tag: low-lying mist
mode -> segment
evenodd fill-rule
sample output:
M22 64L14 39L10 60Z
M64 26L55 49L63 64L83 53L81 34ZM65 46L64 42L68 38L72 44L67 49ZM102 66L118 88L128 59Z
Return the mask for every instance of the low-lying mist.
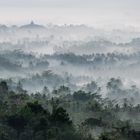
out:
M68 25L62 26L52 25L46 27L32 23L21 27L15 26L10 27L4 26L0 26L0 75L1 79L12 80L16 82L13 85L20 81L22 84L24 89L28 91L33 92L42 91L45 85L51 90L56 89L62 85L70 86L73 91L79 89L85 89L85 86L89 84L93 81L101 88L100 93L104 96L109 96L113 98L108 92L107 85L111 78L120 79L123 85L123 89L120 89L122 93L127 92L132 90L131 87L136 87L139 93L140 83L140 72L139 74L140 66L140 32L136 31L116 30L108 31L101 29L97 29L85 26L86 25ZM117 98L122 95L114 97Z

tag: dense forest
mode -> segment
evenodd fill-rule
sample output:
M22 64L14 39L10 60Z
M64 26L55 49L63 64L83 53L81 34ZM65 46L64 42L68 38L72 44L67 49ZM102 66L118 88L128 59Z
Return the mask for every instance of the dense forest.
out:
M0 140L64 140L126 140L140 140L140 104L132 104L134 103L129 101L125 97L121 103L121 104L114 100L108 98L104 98L97 92L86 92L82 90L74 91L71 95L71 88L61 85L56 91L56 89L51 92L45 86L42 93L38 92L34 94L27 94L27 91L23 89L21 84L18 82L16 91L10 90L8 85L6 81L1 81L0 84ZM113 81L116 79L112 79L108 84L108 88L117 88ZM118 80L114 82L117 83L121 82ZM52 97L51 98L51 94L57 95ZM87 86L90 87L90 85Z
M83 25L50 25L44 26L36 24L32 21L30 24L19 26L12 26L0 25L0 140L140 140L140 55L140 31L136 30L112 30L108 31L94 28Z

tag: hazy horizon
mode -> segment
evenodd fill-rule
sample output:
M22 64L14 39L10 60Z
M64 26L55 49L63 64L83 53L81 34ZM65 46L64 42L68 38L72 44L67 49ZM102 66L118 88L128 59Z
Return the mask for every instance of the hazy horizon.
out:
M6 0L4 1L0 0L0 10L1 8L0 17L0 24L4 24L11 25L17 24L20 25L28 23L32 20L40 24L44 24L45 25L50 23L62 25L63 24L83 24L91 26L100 27L111 26L115 27L124 26L130 26L139 27L140 21L140 16L139 18L140 10L139 12L140 5L140 1L136 0L106 0L108 1L100 0L27 0Z

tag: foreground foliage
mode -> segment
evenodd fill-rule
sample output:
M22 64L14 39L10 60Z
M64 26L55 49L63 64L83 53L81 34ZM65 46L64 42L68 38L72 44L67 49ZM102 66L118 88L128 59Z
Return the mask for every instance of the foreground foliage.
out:
M47 90L42 94L38 93L34 94L27 94L23 89L19 89L17 93L9 90L6 82L2 81L0 85L0 140L119 140L140 140L140 105L136 105L134 106L128 103L126 98L123 104L119 104L114 101L107 99L102 98L98 93L94 93L82 91L76 91L72 94L69 93L70 89L67 87L61 86L60 89L56 90L57 96L52 98L53 97L48 96Z

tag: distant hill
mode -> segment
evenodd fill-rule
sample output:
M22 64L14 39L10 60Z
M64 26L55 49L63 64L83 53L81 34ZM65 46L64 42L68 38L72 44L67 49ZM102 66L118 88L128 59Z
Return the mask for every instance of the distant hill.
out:
M8 29L9 28L5 25L0 25L0 31L7 31Z
M31 23L26 25L21 26L20 29L45 29L45 27L41 25L35 24L32 20Z

